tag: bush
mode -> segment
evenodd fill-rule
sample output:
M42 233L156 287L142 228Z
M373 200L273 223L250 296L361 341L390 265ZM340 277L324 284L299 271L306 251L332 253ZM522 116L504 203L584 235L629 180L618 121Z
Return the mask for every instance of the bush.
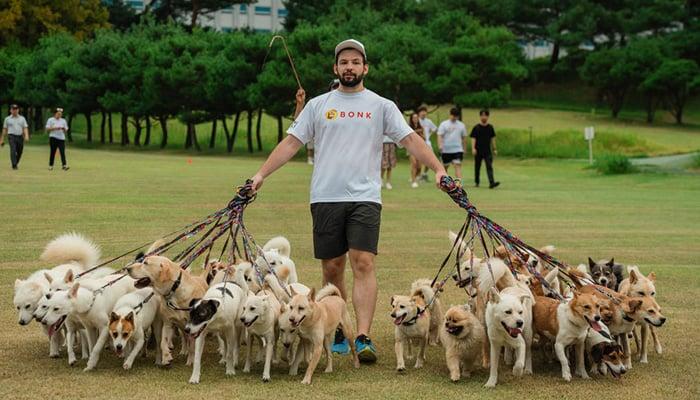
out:
M618 154L612 155L605 155L597 158L595 164L595 168L601 173L608 175L625 174L635 172L636 170L630 161L628 157Z
M691 168L696 169L700 169L700 153L699 153L694 156L691 166Z

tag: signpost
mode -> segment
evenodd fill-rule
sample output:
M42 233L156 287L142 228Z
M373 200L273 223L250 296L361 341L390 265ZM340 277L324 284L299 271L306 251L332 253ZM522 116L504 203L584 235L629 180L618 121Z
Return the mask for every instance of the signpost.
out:
M584 139L588 141L589 153L589 164L591 165L593 164L592 149L592 140L594 139L595 135L594 127L590 126L591 127L585 127L584 130Z

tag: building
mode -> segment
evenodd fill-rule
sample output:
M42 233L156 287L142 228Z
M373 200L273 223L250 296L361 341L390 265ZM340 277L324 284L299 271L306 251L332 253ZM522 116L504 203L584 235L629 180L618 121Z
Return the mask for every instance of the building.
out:
M218 11L213 13L201 15L198 21L199 25L205 27L211 27L219 31L228 32L239 29L251 29L260 32L275 32L283 29L283 22L287 15L287 11L282 3L282 0L262 0L249 4L245 4L235 5ZM147 5L156 0L124 0L124 2L139 12L143 11Z

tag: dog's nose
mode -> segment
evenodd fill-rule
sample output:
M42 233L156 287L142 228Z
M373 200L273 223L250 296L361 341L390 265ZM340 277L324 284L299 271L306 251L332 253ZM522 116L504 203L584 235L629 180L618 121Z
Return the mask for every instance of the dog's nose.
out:
M524 325L524 321L522 320L518 320L516 323L517 327L520 328Z
M596 322L599 322L601 319L600 315L596 315L594 319Z
M245 319L246 318L242 317L240 319L241 322L245 323Z
M122 344L118 344L117 346L116 344L116 349L119 351L121 351L123 347Z
M293 325L295 323L295 319L291 317L290 316L289 320Z
M191 330L189 326L186 326L184 329L185 333L188 333L189 334Z
M24 325L23 326L28 324L28 322L22 319L20 319L19 322L20 325Z
M663 317L660 319L661 324L664 324L666 320L666 319L667 318Z
M391 313L390 315L392 318L396 318L396 317L395 313Z
M623 374L627 372L626 368L623 365L620 369L620 373Z

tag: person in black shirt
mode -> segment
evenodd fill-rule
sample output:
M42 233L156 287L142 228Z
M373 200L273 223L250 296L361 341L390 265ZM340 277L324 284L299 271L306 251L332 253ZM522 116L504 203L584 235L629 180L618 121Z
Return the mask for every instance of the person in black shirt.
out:
M474 155L475 167L475 186L478 187L480 182L480 171L482 160L485 161L487 173L489 181L489 188L492 189L500 185L500 182L495 181L492 167L493 155L497 155L495 132L493 127L488 121L490 113L486 108L479 111L480 123L475 125L472 130L470 135L472 144L472 154Z

